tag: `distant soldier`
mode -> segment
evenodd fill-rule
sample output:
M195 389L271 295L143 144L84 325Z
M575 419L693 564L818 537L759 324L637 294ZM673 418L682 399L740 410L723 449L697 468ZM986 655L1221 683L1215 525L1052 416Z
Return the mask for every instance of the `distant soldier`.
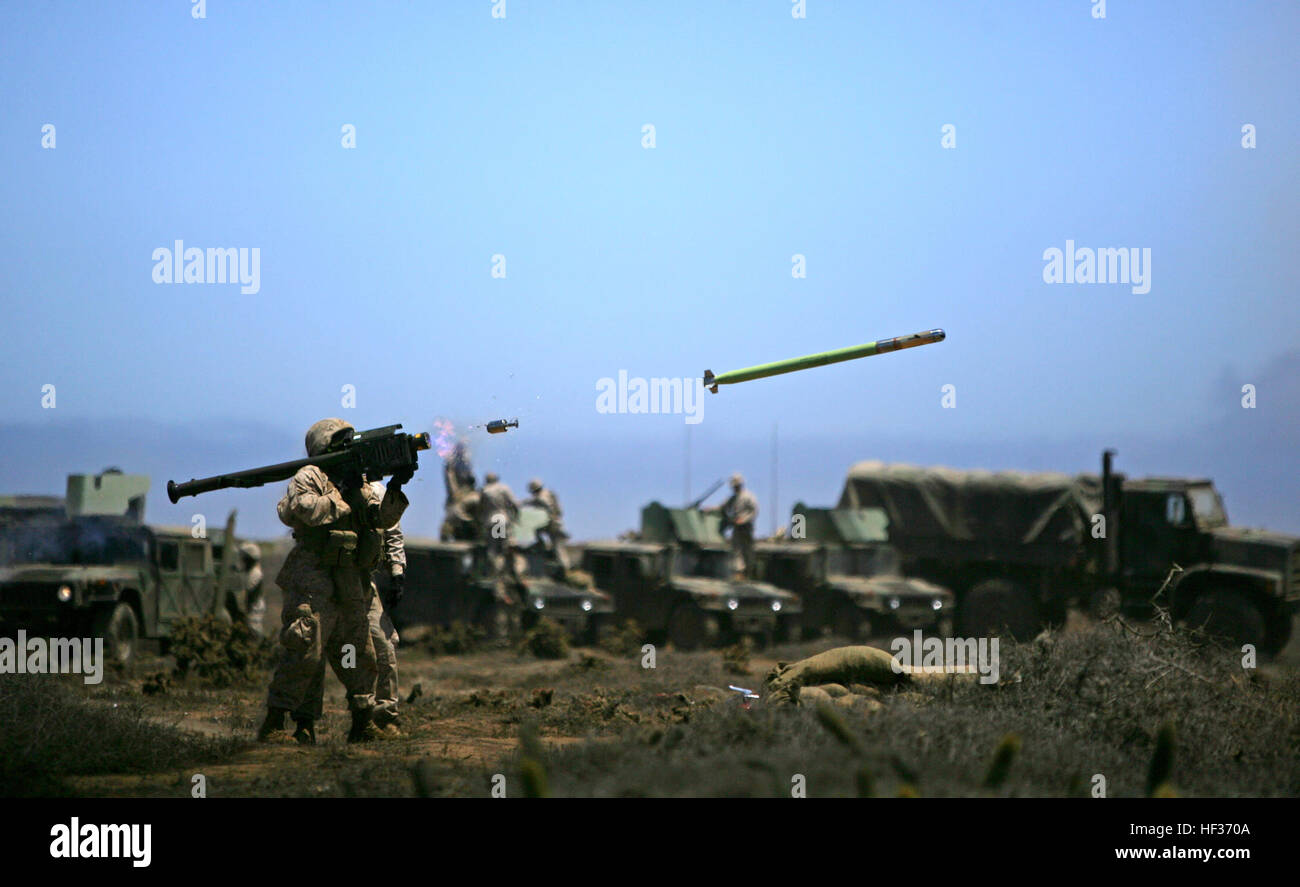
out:
M540 479L534 477L527 485L532 497L524 504L537 506L545 510L548 516L548 524L538 529L537 534L560 566L563 571L567 573L569 569L568 559L564 547L564 542L569 538L563 527L562 520L562 511L557 498L553 491L545 487Z
M396 735L398 714L398 684L397 649L400 639L390 616L404 596L406 557L404 549L404 536L399 523L383 532L383 548L379 567L388 574L387 591L383 597L376 593L372 598L368 619L371 639L375 649L377 666L374 718L375 723L385 734ZM382 483L376 481L370 484L381 500L387 491Z
M240 543L239 550L244 572L245 608L245 622L254 633L261 637L264 630L264 619L267 606L263 589L263 571L260 563L261 557L260 546L250 541Z
M494 574L500 577L506 569L514 576L513 558L508 556L513 526L519 512L519 505L509 487L501 481L497 474L490 472L485 476L485 484L480 494L479 519L487 546L487 550Z
M268 712L257 737L264 741L284 734L286 716L292 714L297 727L293 737L303 744L315 743L315 722L321 716L326 658L346 689L352 718L349 742L375 739L380 733L373 721L377 663L368 617L374 590L370 575L381 557L382 531L396 526L408 503L400 487L412 477L410 471L394 476L382 496L359 475L343 470L332 472L310 465L297 470L277 508L279 519L292 529L295 543L275 581L284 590L280 656L268 694ZM325 419L314 424L306 433L307 456L321 455L332 445L355 434L354 427L340 419Z
M475 488L475 481L464 442L459 442L444 462L444 478L446 493L444 521L440 530L440 540L472 541L478 538L478 526L481 495Z
M734 568L740 576L748 577L753 575L754 559L754 527L758 512L758 503L756 497L744 487L744 478L736 472L730 479L732 494L720 507L707 510L721 510L723 528L731 527L730 541Z

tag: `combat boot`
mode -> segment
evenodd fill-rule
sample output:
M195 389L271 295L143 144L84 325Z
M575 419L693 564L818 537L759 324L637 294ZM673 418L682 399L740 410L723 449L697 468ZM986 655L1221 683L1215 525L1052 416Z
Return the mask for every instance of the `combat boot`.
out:
M286 730L286 717L289 712L285 709L268 707L267 715L258 732L257 738L259 742L273 741L284 737Z
M296 729L292 737L301 745L316 745L316 736L314 726L314 720L309 718L295 718Z
M381 738L381 732L373 720L373 710L369 708L352 712L352 725L347 738L348 743L365 742Z

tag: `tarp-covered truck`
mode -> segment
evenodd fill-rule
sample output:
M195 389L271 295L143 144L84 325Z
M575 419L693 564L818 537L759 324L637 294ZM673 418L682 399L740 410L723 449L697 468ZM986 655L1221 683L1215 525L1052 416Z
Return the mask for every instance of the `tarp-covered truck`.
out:
M960 470L869 462L852 465L838 506L842 508L883 508L889 517L890 542L902 553L904 572L951 588L958 597L958 631L964 636L985 636L1007 630L1019 639L1033 635L1042 625L1063 621L1068 605L1111 601L1133 611L1148 609L1176 565L1161 602L1178 619L1210 630L1236 643L1252 643L1265 652L1279 651L1290 637L1293 614L1300 602L1300 538L1229 527L1220 496L1210 480L1165 478L1129 480L1111 471L1111 452L1105 453L1102 476Z

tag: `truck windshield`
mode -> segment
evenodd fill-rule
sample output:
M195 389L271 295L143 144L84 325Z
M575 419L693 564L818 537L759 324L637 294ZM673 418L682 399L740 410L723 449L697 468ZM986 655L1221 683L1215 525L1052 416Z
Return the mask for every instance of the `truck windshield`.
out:
M1204 528L1227 526L1227 519L1221 498L1215 489L1209 486L1189 487L1188 495L1197 525Z
M0 564L106 565L145 560L147 556L147 535L143 528L90 520L57 523L36 522L0 529Z
M676 560L676 573L683 576L722 579L729 579L732 574L729 553L724 551L702 550L679 551Z

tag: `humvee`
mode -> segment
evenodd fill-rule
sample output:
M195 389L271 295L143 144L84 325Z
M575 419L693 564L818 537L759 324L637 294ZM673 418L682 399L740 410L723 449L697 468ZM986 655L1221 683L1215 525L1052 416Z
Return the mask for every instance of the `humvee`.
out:
M233 512L225 531L211 531L206 538L194 538L191 528L149 526L140 522L149 478L108 471L98 476L70 475L64 516L45 514L0 528L0 624L6 629L47 630L60 637L103 637L107 660L126 666L137 655L140 638L159 639L164 644L174 622L182 618L209 614L228 619L230 602L243 594L243 578L234 539Z
M844 509L812 508L799 503L793 507L790 538L763 542L755 546L761 575L768 582L797 593L803 601L805 635L810 636L827 628L837 635L855 641L869 636L922 629L948 636L953 630L954 596L948 589L921 579L902 576L899 553L888 543L888 518L882 509Z
M582 565L598 586L611 592L619 619L633 619L655 638L665 639L681 650L693 650L749 636L761 642L789 640L798 633L802 606L798 596L762 581L733 578L732 555L720 532L720 514L692 508L668 508L655 501L642 510L642 528L638 539L588 543L582 547Z
M614 608L609 596L572 571L566 576L536 536L536 529L547 522L545 510L524 505L512 527L511 554L515 559L517 581L508 574L499 581L494 577L486 546L483 542L443 541L406 537L406 594L393 616L397 628L420 624L448 626L457 621L485 629L492 638L505 638L530 628L544 616L560 624L577 643L592 643L608 623ZM381 591L386 590L388 577L382 573L375 580Z

